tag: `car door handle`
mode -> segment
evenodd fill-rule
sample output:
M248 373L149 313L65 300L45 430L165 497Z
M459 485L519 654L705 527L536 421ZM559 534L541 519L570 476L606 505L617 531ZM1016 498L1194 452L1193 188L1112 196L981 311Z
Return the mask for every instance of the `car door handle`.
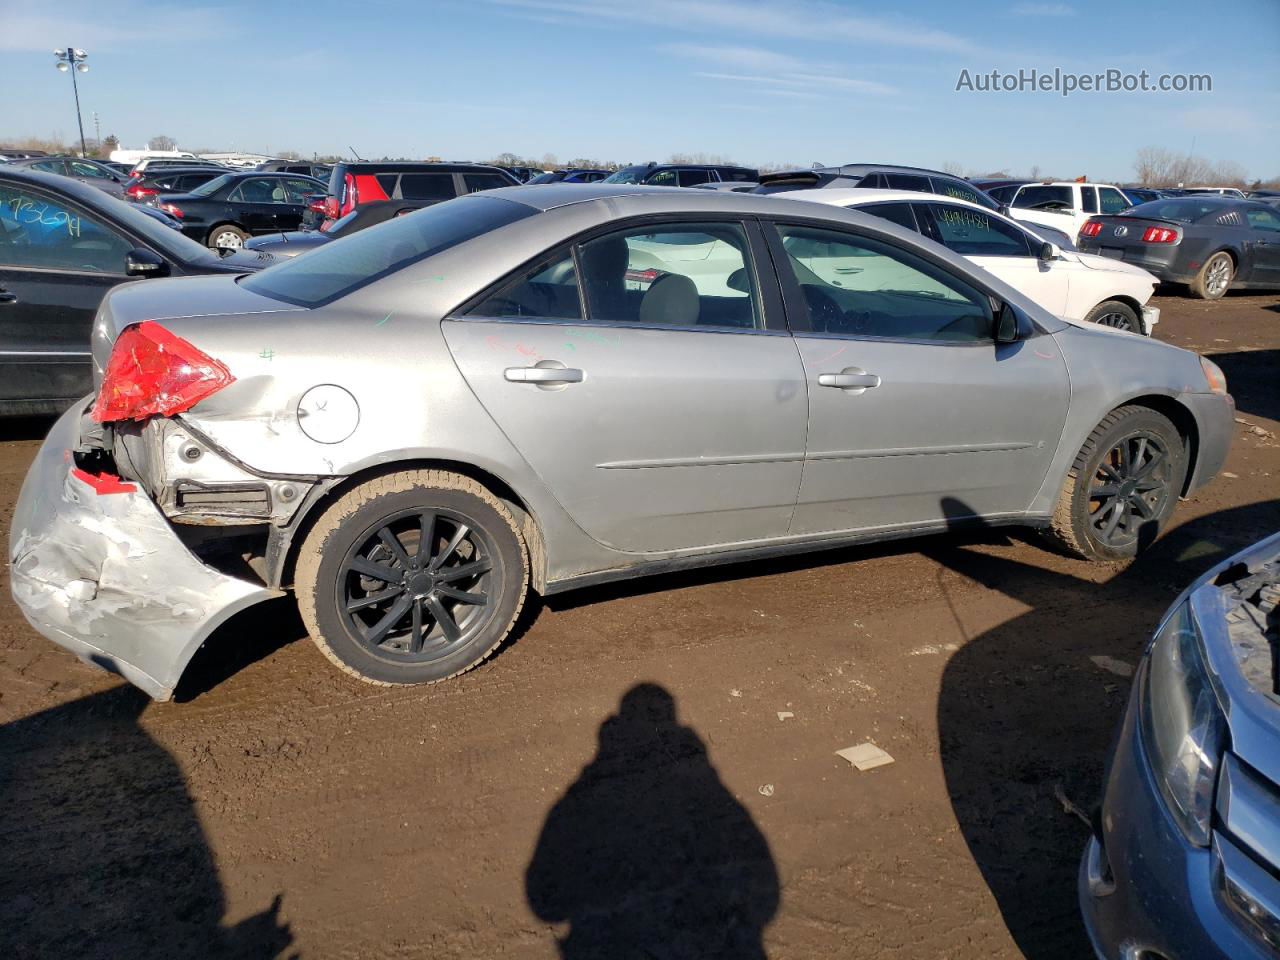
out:
M17 295L13 293L5 291L0 291L0 305L17 303L18 299Z
M557 367L535 367L519 367L507 368L504 372L505 379L510 382L544 384L562 384L583 382L584 372L580 369Z
M871 388L878 387L882 382L878 375L862 373L827 373L818 375L818 385L843 389L858 388Z

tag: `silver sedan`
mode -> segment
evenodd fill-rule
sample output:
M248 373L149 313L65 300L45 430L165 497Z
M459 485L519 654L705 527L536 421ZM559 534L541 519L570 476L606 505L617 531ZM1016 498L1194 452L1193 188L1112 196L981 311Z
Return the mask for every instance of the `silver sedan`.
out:
M441 203L250 276L166 280L116 287L104 301L93 331L98 390L56 423L27 479L12 522L12 592L34 627L53 641L167 699L194 651L222 622L255 602L293 590L312 638L339 668L374 684L440 681L476 665L508 635L529 590L545 595L608 580L983 524L1037 526L1062 549L1104 562L1129 559L1163 530L1181 495L1210 481L1226 457L1234 411L1221 373L1210 361L1169 345L1056 318L976 266L912 231L858 212L754 195L609 185L501 189Z

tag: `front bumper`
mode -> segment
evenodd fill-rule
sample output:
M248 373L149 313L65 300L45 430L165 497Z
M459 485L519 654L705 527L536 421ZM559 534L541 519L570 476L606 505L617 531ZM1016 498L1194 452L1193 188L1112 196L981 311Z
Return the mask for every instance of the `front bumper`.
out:
M54 424L26 477L13 516L9 549L13 596L35 630L88 662L120 674L158 700L169 700L185 666L204 640L231 615L281 592L222 573L201 562L179 538L151 499L136 484L100 482L75 467L70 451L79 443L79 423L87 401L80 401Z
M1129 960L1146 955L1180 960L1275 960L1261 940L1246 933L1215 889L1220 851L1189 845L1167 813L1142 745L1138 717L1146 676L1145 661L1136 679L1111 764L1103 802L1101 837L1091 837L1079 870L1078 895L1086 928L1099 960Z
M1198 446L1194 470L1187 483L1186 492L1190 493L1211 481L1221 469L1227 457L1235 431L1235 402L1230 394L1184 394L1181 399L1190 410L1197 424Z

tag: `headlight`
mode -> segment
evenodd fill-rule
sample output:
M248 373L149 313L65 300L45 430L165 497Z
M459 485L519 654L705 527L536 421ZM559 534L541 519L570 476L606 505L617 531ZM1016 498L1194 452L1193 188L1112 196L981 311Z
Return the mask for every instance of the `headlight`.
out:
M1200 356L1199 360L1208 386L1211 392L1220 395L1227 395L1227 384L1225 375L1219 366L1204 356Z
M1167 619L1150 648L1143 719L1146 752L1169 811L1190 842L1204 847L1209 844L1214 791L1226 725L1207 676L1196 630L1188 605L1184 603Z

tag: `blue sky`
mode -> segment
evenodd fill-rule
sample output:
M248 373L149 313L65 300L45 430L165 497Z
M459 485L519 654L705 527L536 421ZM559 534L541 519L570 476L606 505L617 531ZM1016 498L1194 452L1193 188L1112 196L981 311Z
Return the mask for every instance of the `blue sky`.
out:
M482 159L502 152L641 161L683 152L714 152L744 163L873 161L989 169L1128 180L1137 148L1154 145L1236 163L1251 177L1280 177L1280 0L1241 0L1216 6L1188 0L932 0L861 3L814 0L385 0L183 3L148 0L0 0L0 136L76 134L70 80L55 71L51 49L72 43L89 51L91 68L80 89L89 136L92 111L130 147L163 133L183 144L259 151L294 150ZM1056 68L1083 73L1107 70L1211 74L1210 93L957 93L959 73Z

